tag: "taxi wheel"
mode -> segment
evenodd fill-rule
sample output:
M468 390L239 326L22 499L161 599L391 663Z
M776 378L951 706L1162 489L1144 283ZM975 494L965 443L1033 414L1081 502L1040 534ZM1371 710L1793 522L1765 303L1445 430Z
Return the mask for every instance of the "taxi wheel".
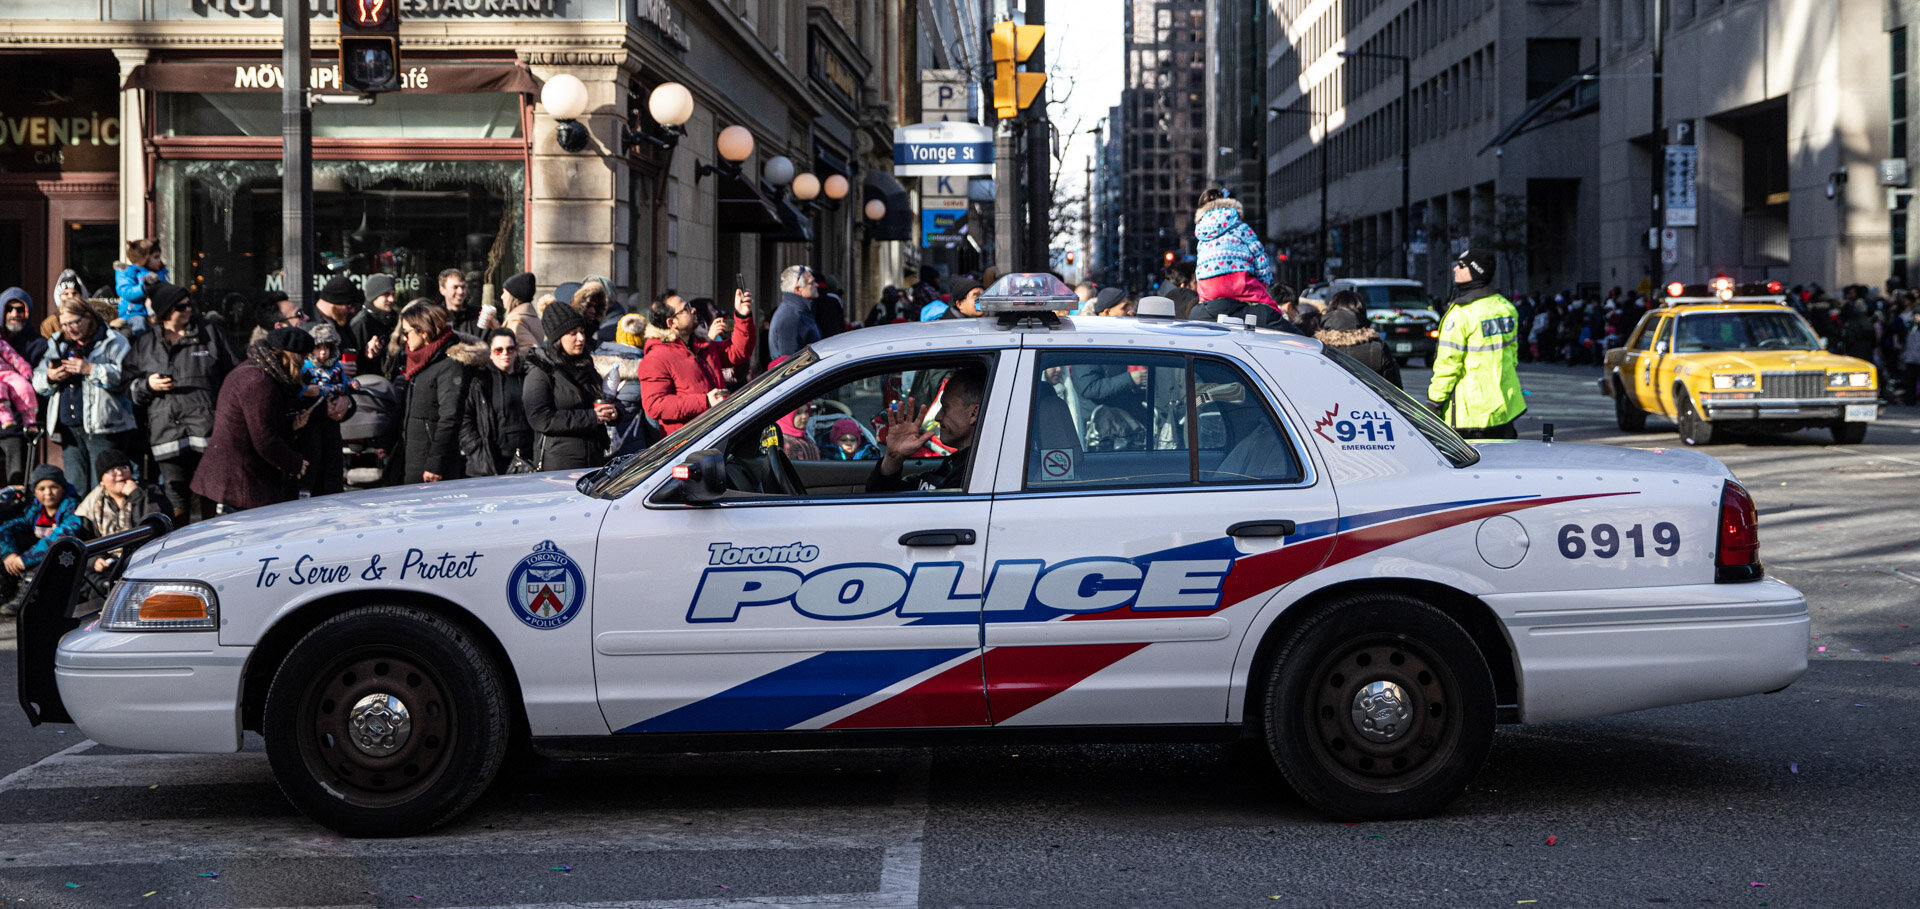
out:
M1700 418L1689 397L1681 392L1676 392L1678 407L1676 422L1678 433L1683 442L1690 446L1702 446L1711 444L1715 437L1715 427L1709 422Z
M315 821L349 837L390 837L417 834L452 819L479 798L499 770L509 744L511 711L494 661L465 632L433 613L406 606L372 606L350 610L315 627L293 649L274 675L265 704L263 732L276 781L289 800Z
M1861 444L1864 440L1867 433L1868 424L1864 422L1850 422L1840 421L1832 424L1830 430L1836 444L1847 445Z
M1324 605L1289 637L1269 671L1264 709L1268 748L1283 776L1304 800L1335 817L1354 820L1415 818L1430 815L1451 802L1483 767L1491 746L1495 720L1493 683L1485 660L1469 634L1446 614L1414 598L1389 594L1362 594Z
M1644 432L1647 417L1646 412L1640 408L1627 391L1619 386L1616 381L1614 396L1617 426L1623 432Z

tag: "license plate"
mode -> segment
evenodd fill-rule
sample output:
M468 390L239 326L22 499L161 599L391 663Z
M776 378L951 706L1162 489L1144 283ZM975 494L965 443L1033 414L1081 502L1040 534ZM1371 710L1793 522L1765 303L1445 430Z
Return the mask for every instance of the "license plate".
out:
M1848 422L1871 422L1877 420L1878 405L1872 404L1850 404L1845 406L1844 420Z
M1413 346L1411 342L1396 342L1394 348L1396 353L1406 353L1411 352Z

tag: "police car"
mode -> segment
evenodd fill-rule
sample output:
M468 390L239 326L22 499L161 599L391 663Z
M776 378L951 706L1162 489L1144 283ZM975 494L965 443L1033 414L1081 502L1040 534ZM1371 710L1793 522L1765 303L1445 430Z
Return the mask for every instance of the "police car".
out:
M231 752L258 729L285 794L315 821L352 836L409 835L455 818L488 787L509 751L827 747L979 740L1257 739L1304 800L1342 819L1416 817L1444 808L1484 765L1497 722L1552 722L1778 690L1804 673L1810 621L1802 595L1762 571L1752 499L1716 460L1688 449L1647 451L1532 441L1471 446L1365 367L1302 336L1224 324L1149 319L1055 318L1067 290L1047 275L1002 278L985 301L1000 317L870 328L830 338L781 363L646 452L594 472L480 479L339 495L213 519L145 542L97 613L66 621L77 541L60 541L21 616L22 703L35 721L69 722L104 745L164 751ZM885 456L839 457L800 429L832 411L883 437ZM152 528L89 545L93 551L155 536Z

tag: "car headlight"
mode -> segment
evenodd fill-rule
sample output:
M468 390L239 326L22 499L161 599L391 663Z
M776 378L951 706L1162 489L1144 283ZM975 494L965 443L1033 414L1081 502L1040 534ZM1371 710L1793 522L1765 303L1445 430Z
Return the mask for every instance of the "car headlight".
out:
M1712 389L1737 389L1752 388L1756 386L1756 377L1749 373L1740 373L1736 374L1716 374L1712 376Z
M1828 379L1829 387L1850 387L1861 388L1868 387L1871 382L1870 374L1863 372L1854 372L1850 373L1830 373Z
M103 611L99 627L114 631L159 631L216 630L218 619L217 595L209 586L192 581L163 581L123 580L114 587Z

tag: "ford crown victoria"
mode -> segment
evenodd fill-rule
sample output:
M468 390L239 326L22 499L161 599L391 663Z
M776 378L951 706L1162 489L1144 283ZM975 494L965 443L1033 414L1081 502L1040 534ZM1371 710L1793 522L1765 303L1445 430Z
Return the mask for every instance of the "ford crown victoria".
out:
M1718 461L1688 450L1643 451L1535 441L1470 446L1370 370L1303 337L1232 325L1136 319L1016 317L877 327L835 336L783 362L649 450L596 472L479 479L338 495L218 518L146 541L97 613L66 619L73 572L52 556L21 616L22 704L35 721L69 722L105 745L166 751L233 752L257 729L288 798L317 822L355 836L409 835L456 817L488 787L510 750L782 748L1019 739L1256 739L1305 801L1341 818L1410 818L1443 809L1484 765L1497 722L1547 723L1782 689L1805 671L1809 615L1802 595L1762 571L1752 501ZM137 544L151 529L91 546Z

